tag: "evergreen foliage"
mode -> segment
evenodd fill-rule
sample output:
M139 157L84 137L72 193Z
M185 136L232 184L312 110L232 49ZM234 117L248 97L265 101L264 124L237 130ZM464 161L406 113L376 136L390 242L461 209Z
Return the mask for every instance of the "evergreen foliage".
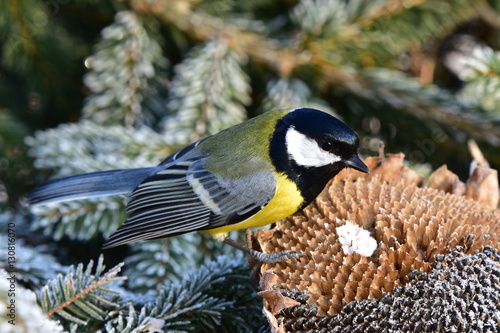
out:
M493 119L498 121L500 118L499 109L500 111L500 52L487 47L475 49L472 57L464 59L464 64L467 70L461 75L467 83L461 94L464 99L478 99L485 110L492 115Z
M6 210L0 213L0 239L5 240L0 243L0 250L2 254L9 254L9 248L15 252L11 254L11 260L4 260L3 255L0 264L0 268L8 272L15 271L16 281L21 286L34 290L42 287L59 273L63 272L66 268L56 259L57 247L53 244L43 244L48 241L42 237L31 236L29 231L31 219L24 214L10 210ZM13 258L15 260L14 264L15 270L10 267ZM11 238L14 236L16 242L11 242ZM34 246L26 243L36 244ZM10 247L14 244L14 248Z
M26 246L21 240L17 245L19 254L17 255L16 262L16 279L18 284L31 288L39 288L43 286L58 273L62 273L65 267L59 263L55 257L50 254L47 247L34 247ZM7 270L8 268L5 262L1 261L0 268ZM8 237L4 233L0 234L4 239ZM5 251L6 247L2 245L2 250ZM46 268L48 267L52 268L49 270Z
M228 48L227 44L220 40L207 42L202 48L193 50L183 62L176 66L175 71L176 75L173 79L169 97L167 107L174 115L165 119L164 132L175 141L186 144L217 133L221 130L243 121L246 117L246 112L244 106L250 102L248 77L242 69L244 58Z
M307 105L313 108L317 108L327 112L334 113L332 109L327 102L312 95L311 91L308 87L306 83L299 79L293 78L282 78L278 80L271 80L267 86L267 95L262 104L263 106L263 110L269 110L277 108L292 108L298 105Z
M45 316L42 310L36 303L36 298L33 291L20 287L16 287L16 294L15 313L14 317L10 317L10 309L7 307L11 306L9 294L9 290L11 290L10 274L0 268L0 331L4 333L17 333L21 332L40 333L56 333L63 332L63 327L56 321Z
M199 266L210 259L215 259L222 254L231 255L236 255L238 251L232 248L228 248L219 243L212 242L207 236L195 233L191 233L172 238L156 240L131 244L131 254L125 260L126 267L125 274L129 279L128 284L128 288L135 292L146 292L152 290L161 290L167 281L173 282L182 281L185 274L193 268ZM200 248L205 249L200 252Z
M2 239L6 239L9 222L16 226L16 276L19 283L19 300L33 315L19 314L15 328L0 322L0 329L18 332L23 323L33 332L133 332L266 331L260 311L261 302L248 280L247 264L242 256L205 236L194 234L130 245L105 252L107 265L115 267L106 273L102 257L95 267L80 265L98 257L102 243L125 219L124 198L120 196L80 200L25 209L19 202L25 192L47 178L103 170L154 166L183 146L272 108L316 107L336 114L360 133L363 154L377 150L378 140L383 139L391 151L402 151L421 169L429 162L434 168L446 162L455 173L467 174L470 160L465 143L468 138L476 139L494 168L500 167L500 120L500 44L496 38L500 32L500 2L496 0L408 0L315 0L283 1L191 0L67 1L0 1L0 222ZM29 290L40 292L37 306ZM471 42L466 45L456 35L466 35ZM125 282L117 274L123 262ZM460 70L450 68L449 58ZM1 292L0 303L9 301Z
M43 231L45 235L51 235L55 240L59 240L66 236L70 239L84 241L93 239L102 235L107 237L122 224L126 216L124 208L124 197L112 197L82 199L77 201L71 201L36 207L32 211L40 217L33 222L33 227ZM94 222L99 220L99 224Z
M167 62L162 56L160 46L155 39L151 38L135 13L128 11L123 11L116 14L114 23L102 30L102 40L96 45L94 53L85 60L86 67L90 69L89 73L85 75L84 82L91 92L87 99L83 108L83 116L97 124L104 125L136 125L144 123L150 123L155 119L142 110L141 103L148 93L148 83L156 74L158 68L164 67Z
M111 310L118 307L117 299L119 292L105 288L111 283L125 278L116 276L119 272L123 264L119 264L104 274L103 256L98 259L94 274L93 272L93 260L84 269L83 264L79 264L76 269L72 265L69 269L69 272L65 275L59 274L54 280L50 281L44 286L40 292L40 304L44 312L49 316L54 316L58 318L65 319L70 323L75 323L79 325L88 326L93 322L104 322L112 312Z
M227 332L243 332L252 330L256 323L249 322L248 318L259 318L255 315L260 312L259 305L249 306L249 302L255 301L257 297L248 282L248 273L245 267L245 260L242 255L238 255L233 260L221 255L216 261L209 262L199 268L187 273L181 282L168 285L160 291L158 296L152 301L147 303L144 307L147 316L159 320L163 320L169 329L174 328L179 331L194 332L202 330L209 332L217 328ZM225 290L224 294L220 293Z

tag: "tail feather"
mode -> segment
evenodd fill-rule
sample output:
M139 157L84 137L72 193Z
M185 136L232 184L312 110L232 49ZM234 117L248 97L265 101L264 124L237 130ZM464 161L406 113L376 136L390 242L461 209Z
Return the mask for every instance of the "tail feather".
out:
M105 196L121 194L127 194L134 190L144 179L155 172L155 167L146 168L115 170L89 173L62 178L53 180L43 184L33 190L26 195L27 202L31 205L42 204L52 202L56 202L100 196Z

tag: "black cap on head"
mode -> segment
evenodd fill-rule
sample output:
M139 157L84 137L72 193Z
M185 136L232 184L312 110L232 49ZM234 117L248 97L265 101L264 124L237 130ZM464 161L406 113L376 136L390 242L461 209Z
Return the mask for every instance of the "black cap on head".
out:
M271 148L270 155L277 170L284 173L297 184L305 199L305 204L310 203L321 191L329 180L344 168L349 167L362 172L369 172L365 164L359 159L357 152L359 141L357 134L343 122L331 115L319 110L308 108L298 108L291 111L278 121L275 131L271 140Z
M315 140L320 144L326 140L327 144L331 144L331 152L340 157L347 160L354 154L357 154L357 150L359 146L359 141L358 136L353 130L340 120L325 112L316 109L308 108L296 108L281 119L287 128L292 127L299 132Z
M329 135L339 141L354 145L358 145L358 137L356 133L344 123L330 114L316 109L308 108L297 108L286 115L283 119L283 121L287 121L294 126L296 130L312 137L320 135Z

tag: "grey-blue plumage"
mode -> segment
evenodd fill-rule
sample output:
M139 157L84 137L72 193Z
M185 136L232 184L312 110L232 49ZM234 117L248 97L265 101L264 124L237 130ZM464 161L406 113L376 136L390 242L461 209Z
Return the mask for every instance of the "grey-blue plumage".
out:
M38 187L26 195L29 204L33 205L43 203L56 202L93 197L124 194L128 194L134 190L143 180L156 172L159 167L144 168L116 170L88 173L50 181Z

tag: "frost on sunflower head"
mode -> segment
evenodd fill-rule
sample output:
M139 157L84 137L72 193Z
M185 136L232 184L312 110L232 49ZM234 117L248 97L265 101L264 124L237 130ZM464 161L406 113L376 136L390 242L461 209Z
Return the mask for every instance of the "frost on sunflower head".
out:
M264 310L273 330L277 332L311 331L340 332L382 331L386 327L391 332L419 329L426 331L439 331L456 328L460 331L473 331L472 324L487 328L499 324L500 281L500 212L498 208L498 182L496 172L487 166L476 165L467 184L461 183L456 175L442 167L432 174L423 187L423 177L403 165L403 153L384 157L372 157L365 160L371 171L367 176L345 170L334 179L314 202L301 212L277 223L273 229L258 231L255 236L256 243L267 253L290 250L306 254L298 259L272 264L263 264L261 268L261 295L265 300ZM486 196L485 191L493 192Z

